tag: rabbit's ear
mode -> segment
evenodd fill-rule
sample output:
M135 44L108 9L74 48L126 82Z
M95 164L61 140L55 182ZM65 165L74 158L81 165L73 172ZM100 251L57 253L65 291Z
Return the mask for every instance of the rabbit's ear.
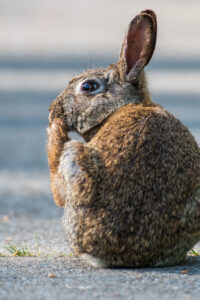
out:
M157 32L157 25L156 16L154 12L150 10L143 11L132 20L130 24L123 43L118 63L118 67L120 75L121 80L130 82L138 79L140 74L143 69L148 63L152 56L155 48Z

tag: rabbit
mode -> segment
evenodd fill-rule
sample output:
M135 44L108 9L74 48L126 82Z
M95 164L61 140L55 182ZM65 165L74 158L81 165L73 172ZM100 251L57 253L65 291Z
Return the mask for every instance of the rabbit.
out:
M176 265L182 263L186 258L186 254L200 239L200 149L191 133L181 122L159 105L153 102L147 86L144 69L152 57L156 43L157 29L156 14L151 10L144 10L132 20L125 35L118 62L105 68L90 69L81 74L74 77L68 84L66 88L50 105L47 150L52 190L56 205L64 207L63 222L69 242L74 254L92 266L101 268L112 267L152 267ZM73 130L83 138L84 142L70 139L69 134Z

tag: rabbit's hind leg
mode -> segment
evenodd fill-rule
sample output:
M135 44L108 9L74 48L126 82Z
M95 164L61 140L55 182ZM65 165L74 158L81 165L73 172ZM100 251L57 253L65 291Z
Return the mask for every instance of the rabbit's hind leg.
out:
M183 262L186 258L187 252L194 247L194 245L200 241L200 186L187 200L187 202L182 212L181 216L176 216L180 219L179 228L180 233L178 238L179 242L177 243L171 248L167 250L165 255L161 257L158 257L156 261L153 266L167 266L179 264Z
M109 267L109 266L106 261L105 261L102 259L86 253L82 253L80 256L80 258L88 263L92 266L96 268L105 268Z

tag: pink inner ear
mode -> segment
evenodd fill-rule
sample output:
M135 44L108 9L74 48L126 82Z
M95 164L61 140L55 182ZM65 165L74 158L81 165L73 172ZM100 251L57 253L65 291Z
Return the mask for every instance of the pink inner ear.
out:
M125 50L125 55L127 67L126 74L128 74L135 65L140 58L141 58L143 50L144 50L146 42L149 40L147 34L149 26L149 22L145 19L143 19L139 22L135 24L135 20L131 23L128 31L127 38L127 42Z

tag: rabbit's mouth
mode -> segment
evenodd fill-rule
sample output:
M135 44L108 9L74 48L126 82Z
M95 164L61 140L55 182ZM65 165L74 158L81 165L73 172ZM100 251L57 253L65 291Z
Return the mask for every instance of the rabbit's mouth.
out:
M101 124L97 126L88 131L83 134L82 133L82 138L83 138L85 142L89 142L95 135L101 127L103 125Z
M98 131L101 126L99 126L101 125L97 126L89 131L83 134L79 134L77 131L71 130L67 132L68 135L71 140L77 140L83 142L81 143L89 142L95 135Z
M88 131L83 134L80 134L79 132L72 130L68 131L68 135L71 140L77 140L82 142L83 143L88 143L95 135L98 131L100 129L101 125L97 126Z
M83 137L75 131L68 131L68 135L71 140L76 140L80 141L84 143L85 141Z

